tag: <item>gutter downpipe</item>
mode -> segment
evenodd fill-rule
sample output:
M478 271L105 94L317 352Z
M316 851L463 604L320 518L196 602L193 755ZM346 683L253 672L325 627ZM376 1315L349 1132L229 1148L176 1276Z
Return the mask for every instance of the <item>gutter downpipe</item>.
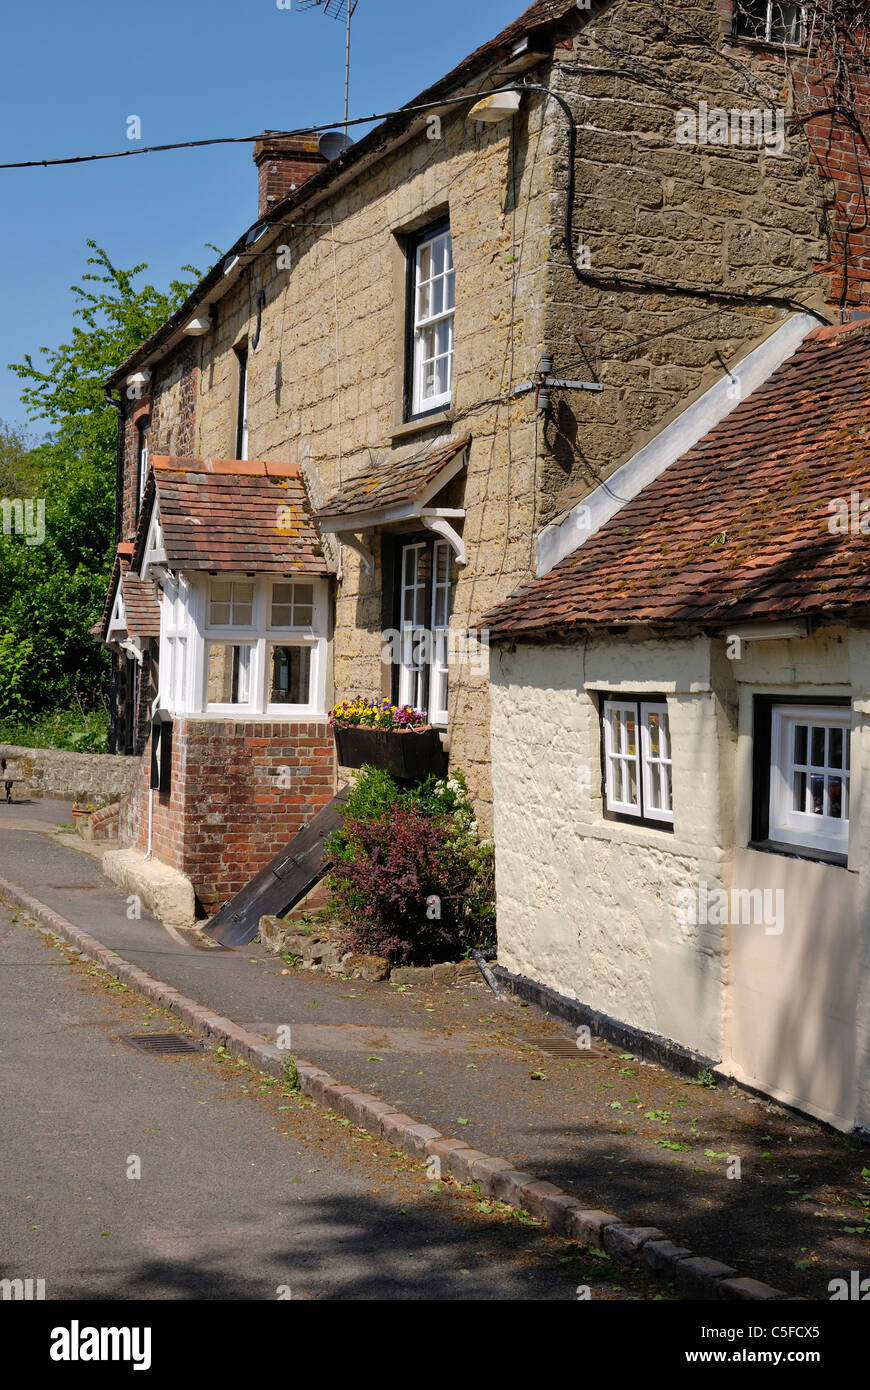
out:
M507 995L488 966L487 961L497 957L497 947L490 947L483 951L475 950L472 953L473 958L487 984L499 1000L504 1003L512 1002L511 997Z

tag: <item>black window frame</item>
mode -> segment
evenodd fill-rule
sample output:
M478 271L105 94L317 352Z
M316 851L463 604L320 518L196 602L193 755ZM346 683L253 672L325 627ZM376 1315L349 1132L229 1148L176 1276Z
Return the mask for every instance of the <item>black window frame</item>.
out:
M751 822L748 849L840 867L848 867L848 856L816 848L812 846L800 847L770 838L770 796L773 710L776 706L785 705L825 708L851 708L852 702L850 696L793 696L781 691L775 694L767 693L753 693L752 716L752 777Z
M409 423L444 414L452 407L453 392L451 388L451 406L439 405L424 411L417 412L413 411L415 364L415 342L416 266L417 252L421 244L431 238L451 230L451 221L448 214L407 236L405 244L406 272L405 307L405 337L403 399L403 423ZM455 342L454 338L454 370L455 366Z
M605 726L605 703L611 700L623 703L634 703L637 707L637 736L640 741L640 704L662 704L668 707L668 695L660 692L626 692L606 690L598 692L599 747L601 774L601 796L603 816L606 820L658 830L673 835L675 831L675 811L672 803L673 819L669 821L642 815L634 815L612 810L608 807L607 784L607 762ZM644 804L642 768L638 784L641 808ZM672 748L669 710L668 737ZM672 775L671 790L673 804L673 779ZM642 754L639 758L639 767L642 762Z
M159 711L152 722L151 760L149 786L162 794L169 794L171 789L172 749L173 723L171 718Z
M134 516L139 517L144 499L144 480L142 474L143 457L147 455L150 442L150 416L145 415L135 422L136 436L136 454Z
M732 0L731 38L736 43L758 45L779 50L785 48L790 52L799 52L805 50L808 30L807 15L807 7L803 0L774 0L774 4L780 3L784 7L794 4L801 10L801 38L799 43L785 43L783 39L741 32L741 19L747 20L749 16L744 12L741 16L741 0ZM767 5L767 0L758 0L762 4ZM749 0L742 0L743 5ZM764 21L766 30L766 14Z

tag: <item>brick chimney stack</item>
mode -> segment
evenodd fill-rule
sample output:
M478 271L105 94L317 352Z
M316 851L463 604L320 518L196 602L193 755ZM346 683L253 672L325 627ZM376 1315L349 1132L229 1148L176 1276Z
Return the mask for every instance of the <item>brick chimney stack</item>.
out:
M316 135L284 135L279 132L265 130L254 146L253 158L258 170L258 216L263 217L279 202L295 190L299 188L328 162L319 152Z

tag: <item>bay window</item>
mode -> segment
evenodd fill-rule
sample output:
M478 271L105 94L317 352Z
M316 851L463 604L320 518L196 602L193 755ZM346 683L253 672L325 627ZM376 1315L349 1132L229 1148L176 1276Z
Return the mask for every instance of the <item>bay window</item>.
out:
M229 718L323 716L325 712L326 626L327 590L323 580L220 575L198 576L165 583L162 605L160 694L162 707L175 713L205 714Z

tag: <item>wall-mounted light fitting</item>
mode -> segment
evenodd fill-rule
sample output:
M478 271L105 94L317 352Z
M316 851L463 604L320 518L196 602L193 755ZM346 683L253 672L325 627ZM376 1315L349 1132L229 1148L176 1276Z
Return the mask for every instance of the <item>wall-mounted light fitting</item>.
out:
M492 93L474 104L468 113L468 120L477 120L487 123L497 123L509 118L513 118L519 110L521 97L519 89L508 89Z

